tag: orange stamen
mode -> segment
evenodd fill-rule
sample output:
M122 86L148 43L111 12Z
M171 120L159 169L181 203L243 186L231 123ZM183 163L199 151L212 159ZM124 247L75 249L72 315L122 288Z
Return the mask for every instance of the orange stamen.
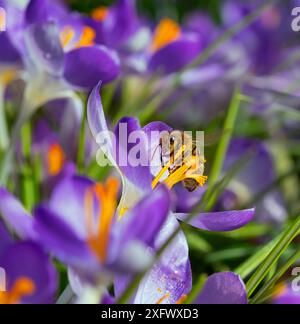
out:
M186 300L188 296L186 295L182 295L176 302L175 304L183 304Z
M75 41L74 40L75 36L75 32L73 28L70 26L68 26L64 28L60 34L60 38L62 46L65 50L67 48L69 49L74 48L78 48L92 46L95 44L94 41L96 37L96 33L94 29L88 26L84 26L82 30L82 35L81 33L80 39L76 44ZM75 43L74 45L73 43L72 45L72 41Z
M166 294L159 299L156 303L157 304L161 304L167 299L170 297L170 293L168 293Z
M6 292L0 292L0 304L16 304L20 303L22 298L28 296L32 295L35 291L36 287L34 283L31 279L24 277L22 277L17 280L16 281L10 291Z
M60 34L60 39L62 47L65 48L70 44L73 39L75 35L75 33L72 27L68 26L64 28Z
M61 171L64 165L65 159L65 155L63 151L63 150L59 144L52 144L49 149L48 152L47 161L48 159L48 171L51 176L55 176L59 174Z
M101 21L101 22L105 20L107 17L109 10L108 8L104 6L101 6L97 8L92 11L91 15L94 20Z
M84 26L82 33L81 38L78 43L77 43L75 47L77 48L84 47L92 46L94 45L94 41L96 36L96 33L94 29L88 26Z
M170 19L167 18L162 20L161 21L158 25L155 31L154 36L151 47L151 51L154 52L171 43L175 41L179 38L181 34L181 30L179 25L174 21Z
M117 179L109 179L105 186L101 184L96 184L92 189L87 191L85 198L86 221L88 234L88 243L92 251L96 254L98 258L102 263L106 260L107 250L109 242L111 228L116 209L117 197L118 192L119 184ZM100 210L98 219L99 219L98 227L95 234L94 228L93 209L93 203L94 195L95 195L99 205Z
M283 295L285 295L283 294L287 291L287 287L286 284L282 283L280 283L275 287L273 295L273 298L277 298Z

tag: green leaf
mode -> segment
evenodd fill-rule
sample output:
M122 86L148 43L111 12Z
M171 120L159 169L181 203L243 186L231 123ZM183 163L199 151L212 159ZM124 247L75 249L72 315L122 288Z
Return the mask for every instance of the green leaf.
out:
M283 264L281 268L277 270L276 274L263 286L251 301L252 304L256 304L264 302L269 296L270 290L274 288L275 284L279 281L281 277L283 277L286 272L289 268L295 264L300 257L300 251L297 251Z
M245 280L266 258L269 254L270 252L276 245L279 241L283 234L282 234L278 237L277 237L270 242L264 247L261 248L255 253L247 260L237 268L233 271L237 274L241 276L241 278Z
M249 298L253 294L256 289L272 268L274 264L278 261L281 256L286 250L290 244L294 239L300 232L300 215L285 232L278 242L268 255L264 262L260 265L256 271L248 281L246 286Z

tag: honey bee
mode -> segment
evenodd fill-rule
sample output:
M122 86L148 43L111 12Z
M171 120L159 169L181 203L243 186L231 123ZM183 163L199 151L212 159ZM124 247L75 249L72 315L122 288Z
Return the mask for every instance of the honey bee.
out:
M168 179L164 182L171 187L178 182L182 182L184 187L190 192L192 192L205 183L207 177L203 176L204 170L204 165L205 161L200 151L200 146L198 142L194 140L191 134L187 132L177 131L173 131L171 132L163 132L160 137L158 146L160 150L160 160L163 170L168 169L169 175L169 181ZM158 176L158 177L162 177L162 171Z

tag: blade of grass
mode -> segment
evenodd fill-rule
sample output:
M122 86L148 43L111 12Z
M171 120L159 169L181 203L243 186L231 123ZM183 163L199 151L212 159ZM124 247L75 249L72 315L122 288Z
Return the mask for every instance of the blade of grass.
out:
M238 247L236 248L229 248L225 250L220 250L216 252L211 253L204 258L205 262L210 263L221 262L219 261L230 260L239 259L249 255L253 253L254 248L244 247Z
M227 114L223 128L223 135L220 140L216 153L214 161L209 176L208 186L206 194L210 195L214 186L217 182L220 176L226 156L229 144L232 137L233 130L235 126L236 121L240 105L241 96L240 89L236 88L233 95ZM214 205L216 200L214 196L212 196L211 200L209 200L206 210L207 211L211 210Z
M212 250L212 246L204 239L200 236L195 233L186 233L186 236L190 249L192 249L196 250L201 253L210 253Z
M284 275L289 268L295 264L300 257L300 251L297 251L283 264L281 268L277 270L276 274L261 288L255 296L250 302L252 304L258 304L263 302L267 299L269 294L268 293Z
M295 221L288 228L284 233L282 237L281 237L276 245L268 255L264 262L260 265L256 271L249 280L246 285L247 290L249 298L253 294L259 285L269 272L274 264L278 261L280 257L285 251L290 244L299 233L300 231L300 216L295 219Z
M7 148L9 144L9 141L7 124L5 112L5 98L4 100L5 94L5 88L4 86L0 84L0 151L5 151Z
M237 274L240 275L243 280L245 280L267 257L272 249L276 246L283 234L281 234L281 236L277 237L267 244L265 247L261 248L255 253L247 260L237 268L233 271Z
M31 131L32 131L30 122L27 122L23 127L21 131L21 135L22 151L24 158L24 163L22 167L22 193L23 203L25 207L30 212L34 206L36 202L35 197L35 187L33 167L31 162L31 143L32 145Z

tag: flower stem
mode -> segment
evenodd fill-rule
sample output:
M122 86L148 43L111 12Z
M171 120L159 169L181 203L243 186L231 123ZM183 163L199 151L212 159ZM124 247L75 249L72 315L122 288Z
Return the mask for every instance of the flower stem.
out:
M13 129L11 138L10 145L7 150L3 160L0 166L0 185L2 186L6 186L8 179L13 167L13 162L12 162L14 154L14 151L23 125L26 120L25 116L22 108L21 112Z
M56 303L56 304L60 305L65 304L69 304L75 296L73 291L70 285L68 285L62 293L58 299Z
M28 121L22 128L21 132L22 136L21 135L22 148L24 159L24 164L22 168L22 193L23 201L25 208L29 211L31 211L35 204L35 189L34 172L31 166L32 165L31 156L31 125Z
M85 105L83 107L84 110L83 113L80 131L79 137L78 148L77 163L77 167L79 172L83 172L85 168L85 158L86 130L87 109L86 104Z

